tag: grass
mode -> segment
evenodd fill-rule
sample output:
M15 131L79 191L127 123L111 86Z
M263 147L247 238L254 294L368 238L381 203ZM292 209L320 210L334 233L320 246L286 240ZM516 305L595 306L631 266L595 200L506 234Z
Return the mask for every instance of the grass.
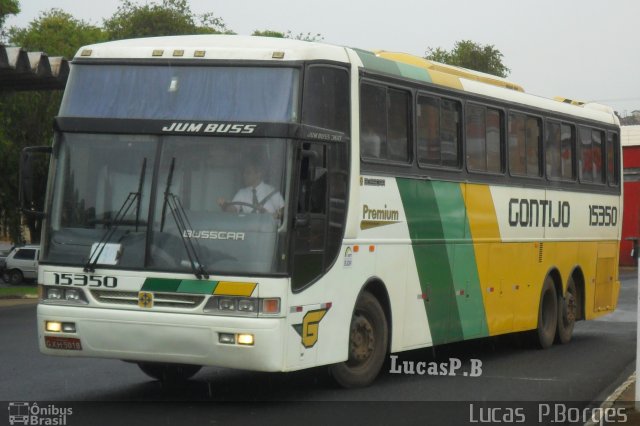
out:
M13 286L11 287L6 287L0 288L0 298L9 298L11 297L20 298L31 295L37 296L38 292L37 286Z

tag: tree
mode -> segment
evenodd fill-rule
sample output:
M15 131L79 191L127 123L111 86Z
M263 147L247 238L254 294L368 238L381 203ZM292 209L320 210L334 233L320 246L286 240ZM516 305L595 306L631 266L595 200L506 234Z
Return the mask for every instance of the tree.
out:
M162 0L161 4L154 3L141 5L136 4L129 0L122 0L117 10L112 17L104 21L104 28L110 40L117 40L131 38L173 35L200 34L233 34L228 29L221 18L215 17L213 13L208 13L201 15L195 15L191 10L186 0Z
M0 0L0 43L4 39L5 35L3 27L7 17L10 15L14 15L20 12L20 9L18 0Z
M290 30L285 33L277 31L271 30L255 30L252 34L252 36L272 37L277 38L285 38L313 42L321 42L324 38L319 32L313 35L309 32L305 34L303 33L299 33L294 35Z
M106 41L106 33L100 28L89 24L84 21L76 19L71 15L59 9L52 9L42 13L24 29L16 28L11 28L8 33L12 43L30 51L44 51L50 56L63 56L67 58L72 58L80 47L89 44Z
M454 48L450 51L437 47L436 49L429 47L426 52L426 59L451 65L458 66L502 77L507 77L511 70L502 63L503 54L493 45L481 45L470 40L462 40L455 43Z
M280 38L284 38L286 37L285 33L272 30L256 30L250 35L255 36L267 37Z
M3 93L0 102L0 166L3 176L0 180L0 216L3 221L3 227L8 228L11 240L22 241L18 200L18 169L20 152L23 147L34 145L45 145L50 143L53 135L52 122L58 111L62 95L61 91L25 92ZM42 14L23 29L11 28L8 32L11 43L30 51L43 51L52 56L62 55L70 58L83 45L90 44L104 40L105 36L101 29L83 22L60 10L53 9ZM37 241L40 235L40 221L33 217L25 217L26 224L29 228L32 238ZM33 172L41 180L46 180L46 164Z

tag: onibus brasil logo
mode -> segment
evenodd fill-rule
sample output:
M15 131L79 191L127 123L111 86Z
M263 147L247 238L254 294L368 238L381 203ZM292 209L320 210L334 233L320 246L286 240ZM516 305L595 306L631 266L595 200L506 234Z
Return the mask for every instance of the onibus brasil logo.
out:
M41 407L37 403L21 402L10 402L8 405L8 410L9 424L12 425L20 424L25 425L41 425L62 426L66 425L68 419L73 413L73 408L59 407L53 404L49 404Z

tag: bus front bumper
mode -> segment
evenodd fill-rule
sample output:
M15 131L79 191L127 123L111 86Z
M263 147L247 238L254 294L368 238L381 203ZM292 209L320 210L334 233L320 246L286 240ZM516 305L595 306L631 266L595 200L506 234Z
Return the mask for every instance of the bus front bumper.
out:
M38 306L38 335L40 352L50 355L111 358L132 361L144 361L206 365L261 371L282 371L284 366L283 341L285 318L252 318L125 310L42 304ZM220 334L232 335L249 334L254 336L254 345L242 345L237 343L221 343ZM45 331L46 321L52 321L75 325L75 333Z

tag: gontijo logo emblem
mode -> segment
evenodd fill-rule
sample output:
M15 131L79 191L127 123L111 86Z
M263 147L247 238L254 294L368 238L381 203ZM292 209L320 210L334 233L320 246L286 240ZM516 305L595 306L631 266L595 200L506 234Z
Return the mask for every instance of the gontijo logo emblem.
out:
M138 306L141 308L145 308L149 309L153 307L153 294L154 293L141 291L138 295Z
M313 347L317 343L319 335L319 324L324 317L331 306L331 302L330 303L322 304L320 309L311 310L306 313L301 324L294 324L293 327L296 332L301 336L301 342L304 347L308 349Z

